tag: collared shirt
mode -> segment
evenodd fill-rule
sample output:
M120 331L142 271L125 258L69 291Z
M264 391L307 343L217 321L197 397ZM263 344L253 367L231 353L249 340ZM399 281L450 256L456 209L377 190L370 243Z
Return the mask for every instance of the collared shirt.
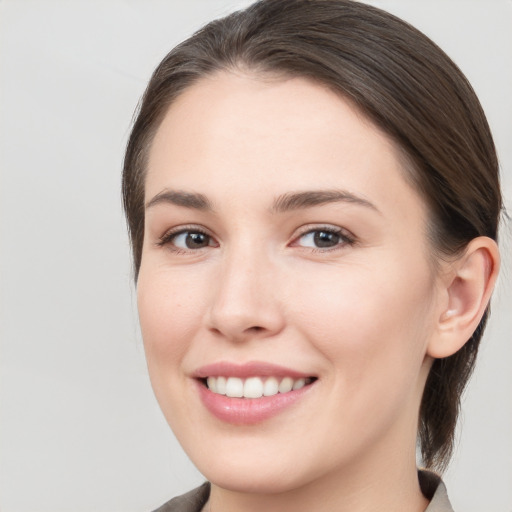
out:
M421 490L423 494L430 502L425 512L453 512L453 509L449 500L446 488L440 477L436 474L430 471L424 470L418 470L418 476Z
M421 489L424 496L431 501L425 512L453 512L447 493L446 488L439 476L430 471L420 470L418 474ZM210 492L210 483L206 481L203 485L185 494L172 499L153 512L200 512L208 500Z

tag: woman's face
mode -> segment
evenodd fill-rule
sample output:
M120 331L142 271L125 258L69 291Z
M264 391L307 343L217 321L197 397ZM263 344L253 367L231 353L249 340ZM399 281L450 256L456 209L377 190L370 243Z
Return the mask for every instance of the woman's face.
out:
M339 96L305 79L273 80L221 72L190 87L173 104L157 132L149 156L146 186L146 217L144 247L138 283L138 306L150 376L159 404L181 444L202 473L216 484L234 490L273 492L293 489L332 476L353 475L406 458L413 465L419 403L429 365L425 350L434 332L438 288L426 238L427 214L424 203L406 181L399 153L389 139Z

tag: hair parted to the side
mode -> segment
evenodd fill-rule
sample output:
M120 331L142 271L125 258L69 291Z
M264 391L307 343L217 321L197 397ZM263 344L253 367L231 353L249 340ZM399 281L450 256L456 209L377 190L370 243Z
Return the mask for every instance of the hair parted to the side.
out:
M425 35L401 20L379 9L352 0L262 0L245 9L210 23L172 50L156 69L143 96L127 147L123 173L123 199L132 246L136 280L141 262L144 228L144 186L147 156L155 133L173 100L195 82L217 71L241 69L261 75L266 74L309 78L325 85L349 100L368 118L392 138L403 151L409 163L408 176L430 208L430 234L435 258L458 254L474 238L482 235L496 239L501 206L497 156L488 124L479 102L469 83L454 63ZM424 466L443 470L450 458L462 393L471 374L487 317L487 311L474 334L461 350L451 357L435 360L428 377L420 410L418 435Z

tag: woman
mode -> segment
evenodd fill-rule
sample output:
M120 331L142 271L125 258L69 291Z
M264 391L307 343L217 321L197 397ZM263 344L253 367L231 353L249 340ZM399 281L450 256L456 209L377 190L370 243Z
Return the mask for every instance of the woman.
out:
M434 472L417 471L415 447L418 437L425 468L442 471L449 461L460 398L473 367L499 265L496 237L501 204L495 148L482 109L465 77L439 48L411 26L373 7L350 1L264 1L209 25L173 50L156 69L145 93L126 151L123 181L124 201L132 242L140 319L151 381L164 415L188 455L210 483L163 506L160 510L395 510L452 510L443 485Z

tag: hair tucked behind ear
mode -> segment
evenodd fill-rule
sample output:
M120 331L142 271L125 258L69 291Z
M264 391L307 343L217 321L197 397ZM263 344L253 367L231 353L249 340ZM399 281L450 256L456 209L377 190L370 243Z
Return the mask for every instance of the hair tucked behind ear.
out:
M467 80L453 62L427 37L403 21L374 7L347 0L266 0L254 4L247 9L210 23L170 52L154 72L142 100L127 147L123 175L123 199L131 238L136 278L140 267L144 232L144 184L146 160L153 136L172 101L185 89L198 80L218 70L247 69L255 72L308 78L324 84L350 101L399 145L409 160L408 177L430 207L430 236L435 257L456 254L475 237L483 235L496 239L501 203L496 152L488 125L480 104ZM472 370L485 323L486 315L465 347L452 357L434 361L426 385L420 411L419 438L425 466L442 469L450 458L461 396Z

